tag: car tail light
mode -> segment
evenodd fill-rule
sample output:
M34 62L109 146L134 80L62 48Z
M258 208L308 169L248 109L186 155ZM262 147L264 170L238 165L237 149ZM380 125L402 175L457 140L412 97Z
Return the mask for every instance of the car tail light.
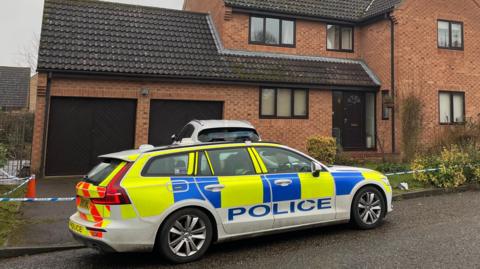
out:
M131 203L126 192L120 185L121 181L132 165L132 163L126 163L107 185L105 195L103 198L95 198L90 200L95 204L114 205L129 204Z

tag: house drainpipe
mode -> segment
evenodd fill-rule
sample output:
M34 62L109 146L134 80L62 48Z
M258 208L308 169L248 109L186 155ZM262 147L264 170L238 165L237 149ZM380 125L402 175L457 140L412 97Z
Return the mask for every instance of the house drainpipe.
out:
M44 117L43 122L44 122L43 126L43 130L41 160L40 173L41 177L45 177L46 152L47 135L48 133L47 128L48 130L48 123L50 106L51 86L52 72L47 73L47 81L45 99L45 106Z
M395 20L392 15L391 13L389 16L391 34L390 32L391 38L391 92L391 96L393 104L393 108L391 110L391 137L392 153L396 153L396 148L395 119L395 24L396 24Z

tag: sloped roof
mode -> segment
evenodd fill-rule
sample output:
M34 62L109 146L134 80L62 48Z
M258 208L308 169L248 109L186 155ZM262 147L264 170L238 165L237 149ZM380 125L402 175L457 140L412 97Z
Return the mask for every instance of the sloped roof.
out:
M293 1L289 0L224 0L226 5L239 8L275 12L294 15L298 15L322 18L326 18L340 20L355 22L364 20L369 18L386 12L394 8L401 0L297 0Z
M307 58L265 54L255 55L244 53L227 52L222 49L213 31L209 15L182 11L105 2L93 0L46 0L44 14L38 64L38 70L95 73L104 73L122 75L149 76L182 79L232 81L263 83L287 83L309 85L328 85L377 87L378 83L363 63L359 61L313 57Z
M22 108L27 106L27 99L29 90L30 78L30 68L18 67L8 67L0 66L0 107L15 108Z

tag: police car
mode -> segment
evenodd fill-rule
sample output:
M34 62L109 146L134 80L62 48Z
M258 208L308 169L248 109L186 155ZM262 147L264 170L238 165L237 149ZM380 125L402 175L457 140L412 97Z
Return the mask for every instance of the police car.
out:
M101 156L102 162L91 171L77 186L77 212L70 217L69 227L75 238L88 246L106 251L125 252L156 251L171 262L182 263L199 259L207 250L212 243L275 232L350 221L361 229L370 229L379 226L387 213L392 210L392 189L387 178L379 172L360 168L327 166L300 152L280 144L261 142L225 143L227 142L190 145L174 145L166 147L128 151Z

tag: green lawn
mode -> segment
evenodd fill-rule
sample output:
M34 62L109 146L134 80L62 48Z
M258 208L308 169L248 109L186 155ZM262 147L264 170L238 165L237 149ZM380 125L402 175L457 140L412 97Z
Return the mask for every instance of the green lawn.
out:
M17 216L19 212L21 203L19 202L0 202L0 248L3 247L13 227L19 223ZM14 193L8 198L19 197L23 197L25 192L25 188L21 188ZM16 186L10 186L0 185L0 195L14 188Z

